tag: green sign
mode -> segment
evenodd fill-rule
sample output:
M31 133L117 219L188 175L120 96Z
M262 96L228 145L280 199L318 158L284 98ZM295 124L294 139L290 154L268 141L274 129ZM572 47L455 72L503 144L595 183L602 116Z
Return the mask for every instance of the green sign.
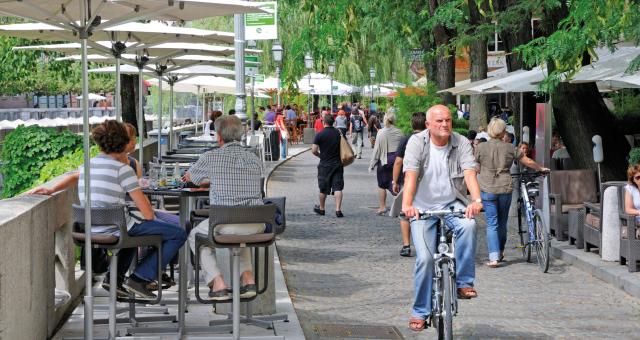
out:
M256 74L255 77L255 81L258 82L264 82L265 80L265 75L263 74Z
M337 85L333 85L335 86L332 86L333 91L334 90L338 90L339 87Z
M245 58L245 74L248 76L252 76L256 74L258 70L259 56L255 55L246 55Z

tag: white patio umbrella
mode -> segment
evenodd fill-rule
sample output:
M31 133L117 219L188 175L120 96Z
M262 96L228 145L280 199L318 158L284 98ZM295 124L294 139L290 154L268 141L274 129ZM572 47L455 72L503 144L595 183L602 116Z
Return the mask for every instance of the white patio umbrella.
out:
M373 93L374 97L386 97L391 95L395 93L396 92L392 89L386 87L374 85L373 86L369 85L365 86L364 85L361 89L362 96L371 96L371 92L373 89Z
M98 100L104 100L107 98L105 97L97 94L91 93L89 93L88 96L89 100L93 100L91 101ZM78 96L75 98L82 100L84 96L82 95Z
M301 93L309 93L313 95L331 95L332 91L331 86L331 78L327 75L319 73L311 73L302 77L297 83L299 89ZM350 85L333 80L333 95L347 95L358 91L356 88Z
M168 1L135 0L119 1L89 0L6 0L0 3L0 12L68 29L77 33L81 42L82 68L83 145L84 149L85 221L86 225L91 225L91 209L89 151L88 82L88 62L86 58L88 38L92 33L121 24L144 19L159 19L177 21L186 21L208 17L241 13L264 12L254 4L242 1L216 0L194 0ZM87 286L85 300L85 339L93 340L93 298L91 290L92 282L91 251L91 228L85 228L85 263ZM110 306L110 338L116 338L115 319L115 305ZM179 313L182 324L184 315ZM111 289L111 294L115 294L115 289ZM105 24L101 20L109 20ZM179 306L181 311L184 306ZM240 45L241 41L235 44Z

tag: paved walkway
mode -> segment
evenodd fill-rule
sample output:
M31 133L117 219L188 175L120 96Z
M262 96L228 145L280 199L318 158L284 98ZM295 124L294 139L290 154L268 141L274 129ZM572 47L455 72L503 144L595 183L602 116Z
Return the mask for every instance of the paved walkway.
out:
M414 259L398 256L401 240L397 220L374 215L377 204L375 175L366 173L371 150L367 148L363 159L345 169L345 203L342 209L346 217L342 219L335 218L332 197L328 200L326 217L313 215L312 208L317 199L316 170L317 159L307 152L281 165L273 174L268 184L268 195L287 195L288 228L278 241L277 246L289 292L307 339L328 338L423 338L435 335L431 329L421 333L412 333L407 326L413 295L412 274ZM519 251L515 249L515 234L513 228L509 232L506 267L491 269L483 265L487 258L484 223L480 222L478 237L477 274L476 287L479 293L478 299L461 302L454 324L456 337L468 339L531 339L640 339L640 301L580 270L559 261L554 261L548 274L539 273L537 265L523 262Z

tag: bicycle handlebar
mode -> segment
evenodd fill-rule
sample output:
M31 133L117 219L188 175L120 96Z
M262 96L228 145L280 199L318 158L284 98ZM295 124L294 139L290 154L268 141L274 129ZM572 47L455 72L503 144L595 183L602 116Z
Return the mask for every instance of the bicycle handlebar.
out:
M451 209L436 210L430 211L426 211L418 210L419 215L414 218L419 219L426 219L430 217L441 217L450 214L461 216L465 214L465 210L464 209L460 209L454 210L453 208ZM404 213L405 212L400 212L400 216L401 218L405 218L406 217Z
M513 173L512 172L511 177L533 177L546 176L550 173L547 172L537 171L535 172L527 172Z

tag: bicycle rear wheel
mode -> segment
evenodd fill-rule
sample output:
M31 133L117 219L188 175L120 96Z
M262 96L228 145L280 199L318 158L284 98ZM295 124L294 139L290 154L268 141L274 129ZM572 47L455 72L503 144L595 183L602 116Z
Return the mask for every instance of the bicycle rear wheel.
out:
M442 338L439 331L439 339L449 340L453 340L453 301L453 286L452 277L450 272L449 263L444 262L442 266L443 286L442 284L443 292L443 301L442 314L440 319L442 320Z
M549 236L547 232L546 226L542 217L542 213L539 209L535 211L534 218L534 222L535 236L536 238L534 243L536 251L536 255L539 267L542 272L545 273L548 271L550 258L549 259L550 249L550 243Z

